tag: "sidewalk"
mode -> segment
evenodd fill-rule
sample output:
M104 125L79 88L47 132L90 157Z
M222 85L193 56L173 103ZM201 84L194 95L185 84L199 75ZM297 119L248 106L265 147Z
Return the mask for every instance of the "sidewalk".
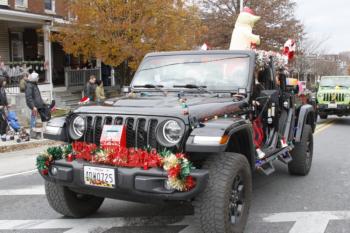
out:
M6 142L0 140L0 156L1 158L2 153L14 151L16 151L28 149L44 146L59 144L61 144L59 142L46 139L30 139L30 141L17 143L16 140L17 140L17 136L15 136L15 140L8 141L4 141Z

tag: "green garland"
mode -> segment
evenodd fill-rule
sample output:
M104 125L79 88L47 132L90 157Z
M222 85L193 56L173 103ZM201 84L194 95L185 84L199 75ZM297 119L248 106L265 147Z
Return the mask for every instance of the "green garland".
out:
M140 151L136 149L137 153L128 154L130 151L121 150L125 154L122 154L113 152L113 148L96 147L96 145L78 143L64 146L51 147L37 157L36 164L37 168L42 175L48 175L50 165L56 160L65 159L70 162L76 159L82 159L94 163L114 166L135 167L140 167L147 170L150 167L156 167L163 168L168 174L168 186L179 191L190 191L195 185L195 181L190 174L192 169L194 169L191 162L182 153L174 154L168 150L164 150L158 153L151 152L155 149L148 148ZM136 159L137 163L133 163ZM144 152L147 155L144 157ZM116 156L112 158L111 156Z
M53 160L58 160L62 159L72 151L72 147L71 145L67 145L67 146L60 147L60 146L55 147L51 147L49 148L43 153L38 156L37 155L36 164L37 168L41 173L45 175L48 174L48 169Z

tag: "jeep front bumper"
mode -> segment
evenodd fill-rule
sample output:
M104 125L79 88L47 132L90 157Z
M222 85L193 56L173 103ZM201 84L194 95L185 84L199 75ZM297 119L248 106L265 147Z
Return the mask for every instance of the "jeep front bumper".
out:
M350 105L342 104L337 104L336 107L334 105L330 104L319 104L318 107L318 112L321 113L331 114L340 115L350 115Z
M69 187L72 190L78 193L116 199L127 200L131 201L144 202L167 200L180 201L189 201L201 192L206 186L209 175L207 170L201 169L196 169L191 172L191 176L195 179L196 183L195 187L191 190L186 192L182 192L166 189L165 184L167 178L167 174L164 170L157 168L153 168L146 170L139 168L130 168L116 167L93 164L83 161L76 160L68 163L66 160L56 160L50 167L48 175L42 175L45 180ZM91 186L84 183L84 166L106 167L115 170L115 178L116 184L114 188L108 188ZM54 176L51 171L52 167L56 168L56 173Z

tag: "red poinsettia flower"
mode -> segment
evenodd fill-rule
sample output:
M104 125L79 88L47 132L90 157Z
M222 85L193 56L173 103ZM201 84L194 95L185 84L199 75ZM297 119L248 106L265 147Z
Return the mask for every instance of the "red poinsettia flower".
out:
M48 169L45 169L41 171L43 175L48 175Z
M185 158L185 154L181 153L177 153L175 156L179 159L184 159Z
M68 162L72 162L74 160L74 156L72 154L68 154L66 157L66 159Z
M175 178L179 176L181 169L181 168L180 164L178 164L168 170L168 176L172 178Z
M187 176L186 179L185 183L186 187L187 192L188 191L194 188L196 183L193 177L191 176Z

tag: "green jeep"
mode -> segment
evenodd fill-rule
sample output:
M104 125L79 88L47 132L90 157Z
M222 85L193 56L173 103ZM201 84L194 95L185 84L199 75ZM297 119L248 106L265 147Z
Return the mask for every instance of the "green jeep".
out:
M317 94L318 113L321 119L327 119L328 115L336 115L340 117L350 115L350 76L325 76L321 78Z

